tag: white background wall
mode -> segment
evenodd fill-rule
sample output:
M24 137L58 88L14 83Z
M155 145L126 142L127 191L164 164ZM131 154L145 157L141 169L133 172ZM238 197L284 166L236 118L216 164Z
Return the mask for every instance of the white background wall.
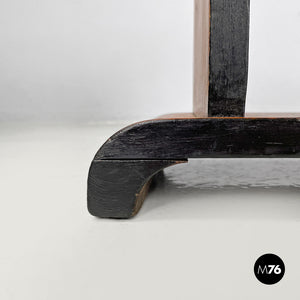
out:
M192 104L192 58L193 0L0 0L0 273L0 300L154 300L220 300L299 300L300 242L299 160L250 160L244 161L198 160L166 170L166 177L148 197L139 215L130 221L99 220L89 216L86 208L87 172L96 150L123 125L74 124L59 126L44 124L3 124L15 120L28 122L97 121L143 119L171 111L190 111ZM300 24L300 1L252 0L251 57L248 111L300 111L299 94ZM257 281L253 272L254 263L260 255L271 252L279 255L286 265L286 275L280 283L273 287L264 286Z
M181 111L191 111L192 103L192 74L193 0L36 0L0 0L0 121L10 120L35 121L90 121L125 120L151 118L163 113ZM251 0L252 17L251 22L251 47L249 88L247 104L247 111L300 111L300 39L300 2L296 0L288 0L284 2L271 0Z

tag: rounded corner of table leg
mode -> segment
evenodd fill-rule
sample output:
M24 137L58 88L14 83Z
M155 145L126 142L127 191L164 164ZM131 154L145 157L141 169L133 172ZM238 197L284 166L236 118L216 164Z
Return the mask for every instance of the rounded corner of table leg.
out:
M123 219L130 219L138 214L148 193L152 179L157 173L165 168L181 163L188 162L185 160L180 161L170 160L94 160L90 168L88 180L88 210L91 215L102 218Z

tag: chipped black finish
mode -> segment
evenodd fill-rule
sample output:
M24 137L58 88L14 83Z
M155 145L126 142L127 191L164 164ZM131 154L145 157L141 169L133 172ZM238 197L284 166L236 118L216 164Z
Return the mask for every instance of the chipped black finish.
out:
M209 90L208 113L209 117L243 117L245 112L245 103L247 86L248 74L249 30L250 8L250 0L211 0L211 24L210 31L209 82Z

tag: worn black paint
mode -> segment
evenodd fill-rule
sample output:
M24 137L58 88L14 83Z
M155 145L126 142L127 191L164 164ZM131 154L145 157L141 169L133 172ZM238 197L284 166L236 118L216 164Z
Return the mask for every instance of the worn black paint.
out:
M120 131L108 140L96 155L96 160L103 159L180 159L210 157L244 157L267 156L271 157L300 156L300 119L270 119L224 118L207 118L205 119L191 119L157 120L149 121L132 125Z
M143 188L156 173L169 166L184 162L189 158L222 157L300 157L300 119L258 119L236 118L209 118L202 119L154 120L135 124L120 131L110 138L97 153L91 165L88 182L88 207L91 214L95 216L107 218L130 218L138 212L137 203Z
M247 118L221 118L223 117L244 117L247 83L249 36L249 0L211 0L210 50L208 116L219 118L156 120L143 122L132 125L118 132L105 143L95 156L90 169L88 181L88 208L90 213L95 216L107 218L129 218L136 214L147 191L147 185L153 176L166 167L179 163L186 162L188 158L223 157L229 158L240 157L300 157L300 120L296 118L260 118L255 119Z
M250 0L211 0L210 50L209 63L209 89L208 112L208 117L240 117L244 116L248 74L249 29L250 9Z

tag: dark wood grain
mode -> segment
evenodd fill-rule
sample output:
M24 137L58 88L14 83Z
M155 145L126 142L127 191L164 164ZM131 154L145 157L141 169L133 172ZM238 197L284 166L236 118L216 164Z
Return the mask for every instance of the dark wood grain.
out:
M244 116L248 74L248 60L249 38L250 0L211 0L211 20L210 43L210 55L209 62L210 66L209 75L209 91L208 116L213 117L217 117Z
M247 86L248 66L249 31L249 0L195 0L196 19L195 24L196 32L195 59L194 113L164 116L158 119L136 123L121 130L111 137L101 148L97 153L91 165L88 181L88 208L90 213L95 216L107 218L130 218L138 212L146 195L153 176L168 166L185 162L190 158L284 157L300 157L300 117L294 115L279 117L275 115L266 117L253 115L245 118L245 103ZM210 10L210 19L208 14Z
M249 29L250 11L250 0L210 0L210 22L207 26L207 19L204 14L206 10L207 5L203 5L209 0L195 0L195 25L194 82L194 114L199 117L243 117L245 112L245 105L248 76ZM208 47L206 40L210 42ZM206 54L210 57L205 58ZM208 31L205 27L209 27Z
M224 157L228 158L243 157L300 157L300 118L208 118L204 119L195 118L191 119L161 119L137 123L119 131L104 144L95 156L90 169L88 181L88 208L90 213L95 216L105 218L129 218L135 215L139 210L147 193L151 180L155 174L167 167L176 164L186 162L188 158L213 158Z
M194 119L186 119L154 120L135 124L120 131L108 140L96 155L96 160L103 159L181 159L211 157L253 157L258 156L279 157L290 156L295 157L300 155L300 121L296 118L285 119L277 118L256 119L250 118L208 118L204 119L196 118Z

